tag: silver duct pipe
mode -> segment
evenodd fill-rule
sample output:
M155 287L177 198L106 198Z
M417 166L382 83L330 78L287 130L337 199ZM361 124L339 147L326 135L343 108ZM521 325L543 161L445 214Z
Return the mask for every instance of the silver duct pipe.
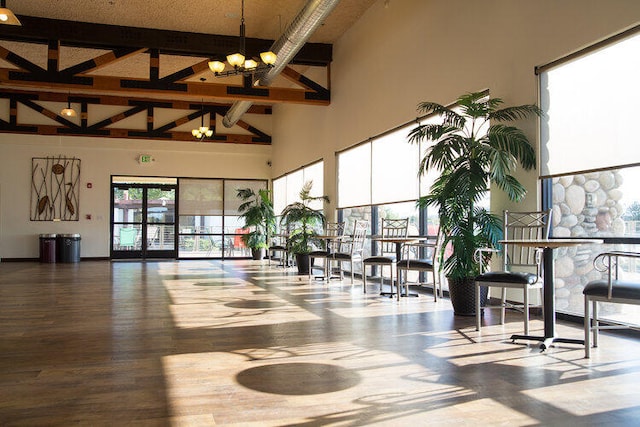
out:
M277 61L274 67L270 69L258 78L258 84L261 86L268 86L279 73L285 68L324 20L331 12L340 0L308 0L306 4L294 19L279 39L275 41L270 50L277 54ZM232 127L248 110L254 103L250 101L236 101L228 111L222 121L223 125L228 128Z

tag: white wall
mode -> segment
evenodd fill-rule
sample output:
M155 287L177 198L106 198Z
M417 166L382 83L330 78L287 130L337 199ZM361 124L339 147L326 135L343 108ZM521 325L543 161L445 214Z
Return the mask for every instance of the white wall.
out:
M276 176L323 157L325 162L325 190L335 207L335 152L414 119L417 115L415 107L419 102L428 100L446 104L452 102L461 94L489 88L492 96L502 98L506 105L537 103L537 78L534 74L534 67L551 61L631 26L640 20L640 0L446 0L389 0L386 8L384 0L379 0L364 15L334 46L334 61L332 65L332 103L328 108L279 104L274 110L273 168ZM539 198L536 172L530 172L519 177L530 190L524 208L535 208ZM533 141L537 141L537 124L533 121L517 124L524 129ZM502 209L506 203L502 196L492 202L493 209Z
M42 233L81 233L81 257L109 257L110 180L112 175L269 179L271 171L266 162L271 159L271 147L262 145L246 145L93 138L0 134L0 258L38 258L38 235ZM80 158L81 162L80 184L79 221L52 222L30 221L31 157L59 156ZM156 160L151 164L138 164L139 154L151 154ZM87 183L93 184L91 189L87 188ZM93 219L85 219L89 213Z

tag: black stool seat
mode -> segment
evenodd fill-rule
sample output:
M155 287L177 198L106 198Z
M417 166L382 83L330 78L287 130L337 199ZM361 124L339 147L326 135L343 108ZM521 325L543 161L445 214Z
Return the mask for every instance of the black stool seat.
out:
M526 285L533 285L540 279L536 274L523 272L495 271L497 272L490 272L484 273L476 277L474 281L481 282L508 283L516 283Z
M367 258L363 261L366 263L388 263L390 264L395 262L397 257L393 256L372 256Z
M640 283L620 280L612 280L612 299L623 299L640 300ZM595 297L608 298L608 292L609 286L607 280L596 280L588 283L583 290L584 295Z
M404 260L404 259L397 262L398 268L403 269L411 269L409 268L418 269L433 269L433 261L430 259L418 259Z

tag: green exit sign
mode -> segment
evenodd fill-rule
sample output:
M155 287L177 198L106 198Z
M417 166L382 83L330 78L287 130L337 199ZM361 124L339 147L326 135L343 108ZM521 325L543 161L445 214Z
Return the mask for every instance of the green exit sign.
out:
M153 159L151 155L143 154L139 156L139 162L142 163L149 163L153 162Z

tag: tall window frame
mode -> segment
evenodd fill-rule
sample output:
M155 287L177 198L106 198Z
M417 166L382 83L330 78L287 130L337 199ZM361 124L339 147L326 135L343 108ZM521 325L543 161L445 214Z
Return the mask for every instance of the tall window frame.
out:
M284 174L272 180L273 194L274 211L279 218L281 211L288 205L300 200L299 194L302 187L307 181L313 181L311 196L321 196L325 194L324 189L324 160L318 160L302 167ZM312 208L322 210L323 206L322 201L316 201L311 206Z
M598 238L604 240L604 245L584 245L577 248L564 248L556 251L556 310L560 313L583 316L582 290L585 284L599 275L592 267L593 258L599 253L609 249L635 251L640 250L640 192L634 184L640 176L640 144L634 144L633 114L638 110L633 107L640 95L637 77L640 73L640 61L637 54L640 49L640 25L557 60L535 68L539 78L540 106L545 113L540 122L540 134L542 206L553 210L552 238ZM631 306L605 304L601 309L602 318L611 321L640 326L640 310ZM628 265L622 269L625 276L640 280L640 266Z

